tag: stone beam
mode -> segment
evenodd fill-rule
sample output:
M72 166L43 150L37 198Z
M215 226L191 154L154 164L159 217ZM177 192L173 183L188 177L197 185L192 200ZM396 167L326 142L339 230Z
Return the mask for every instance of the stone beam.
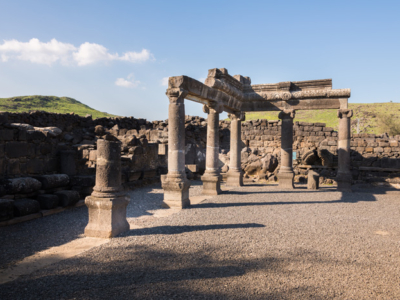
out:
M169 84L167 92L175 90L184 90L188 94L184 97L187 99L205 104L219 103L231 110L240 111L241 107L241 102L233 96L229 95L224 92L210 87L192 78L185 76L178 76L174 77L169 77Z
M176 90L185 91L187 99L207 105L213 105L218 104L223 106L223 110L230 113L257 111L280 111L286 109L304 110L317 109L347 109L348 103L347 99L350 97L351 93L350 89L332 89L332 79L327 79L289 82L291 81L269 84L263 84L251 85L251 81L249 77L239 75L231 76L225 68L218 69L210 69L204 84L192 78L185 76L169 77L169 85L167 93Z
M242 110L247 112L252 111L280 111L286 109L304 110L323 109L341 109L347 108L348 98L324 98L322 99L307 99L299 100L301 99L281 100L275 100L255 101L247 102L242 104Z

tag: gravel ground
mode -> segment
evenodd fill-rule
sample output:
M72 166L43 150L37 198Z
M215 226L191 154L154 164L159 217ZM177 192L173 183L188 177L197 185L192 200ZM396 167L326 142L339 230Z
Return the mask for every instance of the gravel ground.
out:
M132 230L108 243L75 257L50 266L1 286L0 299L333 299L400 299L400 193L377 189L372 193L365 189L349 194L343 194L331 188L323 188L319 191L308 191L302 188L291 191L282 191L275 187L252 185L235 189L165 218L151 218L151 212L158 208L162 200L161 189L155 186L136 190L132 194L133 199L128 210L128 218L142 219L141 225L145 228ZM70 228L70 224L85 223L87 213L84 207L58 215L0 229L2 263L24 256L8 253L39 250L49 244L62 244L63 237L67 240L77 236L83 231L70 234L66 233L59 238L60 231L77 231L79 226ZM35 243L38 230L50 226L46 232L40 231L40 246L30 246L24 250L17 249L18 242ZM191 195L199 194L200 186L191 187ZM46 234L50 234L50 238L56 241L46 242ZM15 244L9 242L9 233ZM17 240L16 233L22 236Z

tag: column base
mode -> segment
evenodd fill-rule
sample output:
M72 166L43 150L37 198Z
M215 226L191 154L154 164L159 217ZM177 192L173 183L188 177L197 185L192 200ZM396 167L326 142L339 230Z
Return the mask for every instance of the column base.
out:
M227 186L231 186L238 187L243 186L243 174L241 171L233 170L229 170L227 173L227 179L226 184Z
M221 179L222 179L220 175L212 175L205 173L201 178L201 179L203 183L203 189L202 194L207 195L217 195L221 193L222 192L220 186Z
M337 190L343 192L352 192L351 185L352 175L348 173L339 173L339 171L336 177L337 185Z
M168 178L168 175L161 175L162 188L164 189L164 199L162 203L162 207L166 208L170 208L181 209L189 207L190 205L189 193L190 181L185 178Z
M90 196L85 198L85 203L89 211L89 221L84 231L85 236L90 237L109 238L114 237L123 232L129 231L130 227L126 217L126 208L129 202L129 198L125 196L122 196L110 198L101 198Z
M283 172L279 171L277 175L278 179L278 184L280 188L287 189L294 189L294 172L292 171L287 171Z

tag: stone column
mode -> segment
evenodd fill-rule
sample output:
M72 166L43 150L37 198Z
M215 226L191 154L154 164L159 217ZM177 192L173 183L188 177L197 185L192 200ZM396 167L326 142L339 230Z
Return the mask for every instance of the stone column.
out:
M243 186L243 174L241 168L241 123L244 119L244 113L236 113L234 114L229 114L229 118L231 119L230 138L230 163L229 170L227 174L227 186Z
M110 238L129 230L129 225L126 219L126 208L129 202L129 198L124 194L121 182L121 143L118 141L111 141L100 139L97 142L96 183L91 196L86 197L85 202L89 210L89 222L85 229L85 235L91 237Z
M339 109L338 112L339 123L338 142L338 171L336 179L338 186L338 191L351 192L351 185L352 175L350 169L351 164L350 161L350 123L353 111L349 109Z
M164 194L163 207L180 209L190 206L189 193L190 181L187 179L185 171L185 119L184 98L187 93L181 90L168 90L167 95L170 101L169 108L168 131L168 175L161 175L162 186L164 190Z
M218 103L210 105L203 105L203 111L208 114L207 125L207 136L206 159L206 169L204 174L201 178L203 182L203 194L208 195L218 195L221 191L220 186L221 178L220 171L218 166L219 158L219 115L222 111L221 107Z
M292 152L293 138L293 120L295 116L295 111L292 109L285 109L279 113L279 117L282 121L281 132L281 164L280 169L277 175L279 182L279 187L283 188L287 188L294 189L293 181L294 177L294 173L292 165L293 156Z

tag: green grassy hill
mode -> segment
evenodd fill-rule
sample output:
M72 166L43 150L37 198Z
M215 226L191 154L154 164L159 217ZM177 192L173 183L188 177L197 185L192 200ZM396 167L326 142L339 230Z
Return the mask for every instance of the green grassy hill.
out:
M7 98L0 98L0 111L12 112L17 113L23 112L38 111L44 111L56 113L74 113L81 116L85 116L87 114L91 114L93 118L108 117L113 117L113 115L96 110L72 98L67 97L45 96L36 95L32 96L22 96Z
M371 103L365 104L357 103L349 103L349 108L353 110L352 125L353 134L357 129L357 123L359 122L359 133L371 133L380 134L387 131L385 127L382 123L390 119L392 123L400 124L400 103L388 102L390 103ZM295 121L310 122L319 122L326 123L326 126L331 127L338 131L338 125L337 110L333 109L331 110L303 110L296 111ZM246 113L246 120L264 119L271 120L277 120L279 112L255 112L253 113Z

